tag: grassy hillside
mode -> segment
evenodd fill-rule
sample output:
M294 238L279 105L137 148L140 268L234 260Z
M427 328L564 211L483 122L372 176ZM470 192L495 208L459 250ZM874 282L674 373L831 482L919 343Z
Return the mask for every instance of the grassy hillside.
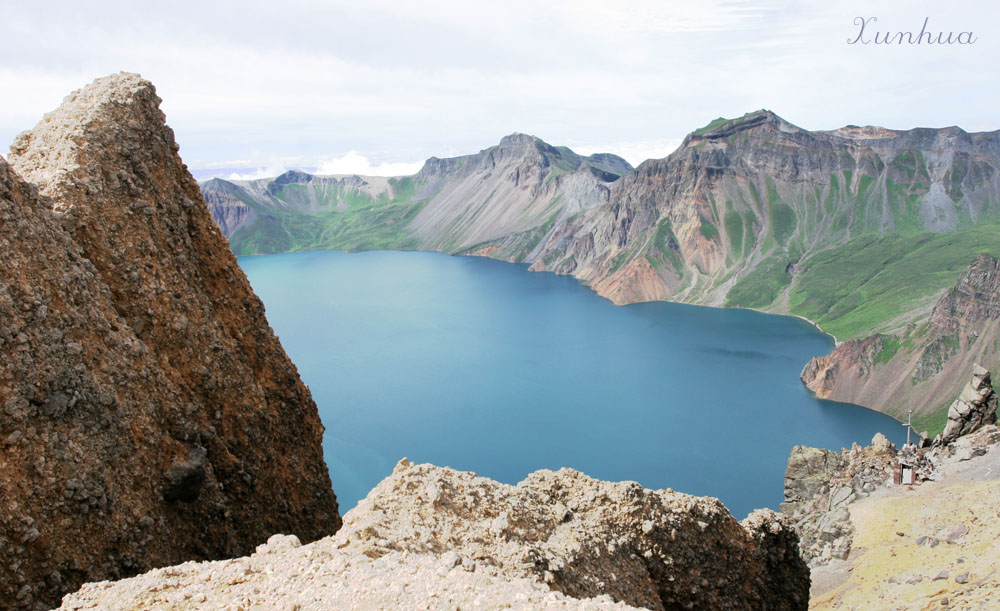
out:
M295 184L281 185L273 188L272 197L287 204L287 207L267 206L249 198L243 200L260 215L257 221L239 229L230 237L231 248L237 255L254 254L268 254L318 249L359 250L390 249L412 249L418 246L409 227L410 223L426 202L413 199L414 184L411 178L391 179L392 198L387 192L380 197L373 197L358 189L344 188L315 188L311 185Z
M790 294L791 312L807 317L838 338L843 339L862 337L883 329L908 313L917 304L953 285L961 272L978 253L1000 255L1000 224L989 223L972 226L946 234L924 233L911 236L890 235L862 237L815 255L807 262Z

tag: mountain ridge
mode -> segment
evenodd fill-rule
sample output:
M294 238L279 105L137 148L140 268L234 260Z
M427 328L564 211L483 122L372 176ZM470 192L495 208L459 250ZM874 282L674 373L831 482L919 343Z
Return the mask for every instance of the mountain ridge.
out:
M421 249L490 257L529 265L530 270L572 275L617 305L659 299L711 306L742 307L803 317L843 341L897 330L922 320L964 267L980 253L1000 255L995 237L1000 229L1000 131L970 133L956 127L900 129L850 126L824 131L806 131L766 109L732 119L718 119L687 135L680 147L665 158L645 161L631 171L608 175L574 155L525 134L513 134L477 154L445 159L431 158L415 176L381 180L403 187L356 191L363 200L339 217L336 212L289 212L287 201L272 205L247 195L242 201L270 220L244 225L229 235L235 253L244 254L310 249Z
M842 343L829 355L814 358L804 367L801 378L808 388L821 397L844 402L882 405L883 410L904 421L911 409L914 413L914 422L918 431L941 432L947 419L947 407L964 386L963 373L979 362L995 369L1000 359L1000 338L997 331L1000 320L1000 261L993 256L980 255L963 270L957 282L940 297L925 318L893 333L878 334Z

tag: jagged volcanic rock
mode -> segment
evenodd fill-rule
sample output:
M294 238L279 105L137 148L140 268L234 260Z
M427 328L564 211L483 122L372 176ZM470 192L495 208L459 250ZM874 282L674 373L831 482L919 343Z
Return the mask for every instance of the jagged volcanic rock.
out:
M947 292L936 304L930 316L930 321L940 335L959 332L973 324L1000 320L1000 260L990 255L981 254L964 270L956 285Z
M811 566L818 566L831 560L846 558L851 548L853 531L847 506L856 500L867 496L891 477L897 454L895 446L882 434L876 434L870 447L861 447L855 443L851 449L839 452L806 446L795 446L792 450L787 465L784 482L785 488L781 512L789 518L799 536L801 553Z
M838 345L830 355L815 357L808 362L800 375L806 386L820 398L834 398L846 390L839 387L844 381L861 379L869 376L877 358L884 347L887 335L876 335L859 340L851 340Z
M810 572L799 556L796 536L782 517L768 510L758 510L741 523L736 521L718 500L665 491L648 491L635 482L603 483L572 470L534 472L515 487L447 468L411 464L404 459L345 519L345 526L337 535L300 548L288 539L276 538L250 558L203 565L187 564L114 584L91 584L65 600L65 610L110 606L136 608L186 600L198 601L205 606L241 604L321 609L344 605L354 608L395 608L415 605L454 608L613 607L612 600L650 609L807 609Z
M367 554L374 557L393 551L441 554L451 550L484 567L495 567L502 575L525 576L548 583L552 588L579 599L605 594L632 605L656 609L693 604L693 608L732 609L753 608L765 600L775 608L805 607L809 580L798 554L797 541L787 526L771 510L759 510L741 524L734 519L720 501L667 491L649 491L634 482L613 483L597 481L571 469L535 472L513 487L467 473L425 465L412 466L405 460L348 515L342 536L363 542Z
M315 404L264 318L264 310L209 215L197 185L181 161L152 84L135 75L124 73L100 79L67 97L62 106L16 140L7 164L0 164L0 259L0 355L0 599L15 608L48 607L84 582L121 577L190 559L221 558L244 554L276 532L295 533L309 541L334 532L341 523L321 449L322 430Z
M976 365L973 370L972 379L960 395L951 405L948 412L948 422L940 438L940 443L949 443L964 435L971 433L986 425L995 423L998 401L997 395L991 385L990 372L981 366Z

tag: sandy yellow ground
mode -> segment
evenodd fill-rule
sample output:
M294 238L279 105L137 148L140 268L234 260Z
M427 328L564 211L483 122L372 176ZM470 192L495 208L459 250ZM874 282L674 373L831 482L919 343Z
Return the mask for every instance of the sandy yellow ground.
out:
M851 506L851 517L856 529L852 552L842 575L846 580L824 593L814 593L810 608L815 609L1000 609L1000 479L928 483L909 489L899 488L884 496L869 499ZM969 532L952 543L945 542L946 533L962 524ZM936 546L917 545L916 540L922 536L936 537L942 541ZM968 583L956 583L956 578L968 572ZM934 579L946 571L947 578Z

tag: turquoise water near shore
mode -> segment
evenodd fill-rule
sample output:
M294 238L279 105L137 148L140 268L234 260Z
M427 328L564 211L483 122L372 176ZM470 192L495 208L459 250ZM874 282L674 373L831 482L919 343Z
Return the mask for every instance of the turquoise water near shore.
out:
M402 457L470 471L512 484L536 469L570 467L604 480L635 480L647 487L720 497L739 519L758 507L776 508L782 499L784 466L792 446L801 444L838 449L856 441L866 445L877 431L898 443L906 439L903 427L887 416L860 407L815 399L797 377L808 358L831 351L833 340L799 318L660 302L615 306L569 277L526 272L526 267L487 259L422 252L367 252L316 251L238 259L266 308L269 321L312 392L325 425L324 452L342 513L354 506Z

